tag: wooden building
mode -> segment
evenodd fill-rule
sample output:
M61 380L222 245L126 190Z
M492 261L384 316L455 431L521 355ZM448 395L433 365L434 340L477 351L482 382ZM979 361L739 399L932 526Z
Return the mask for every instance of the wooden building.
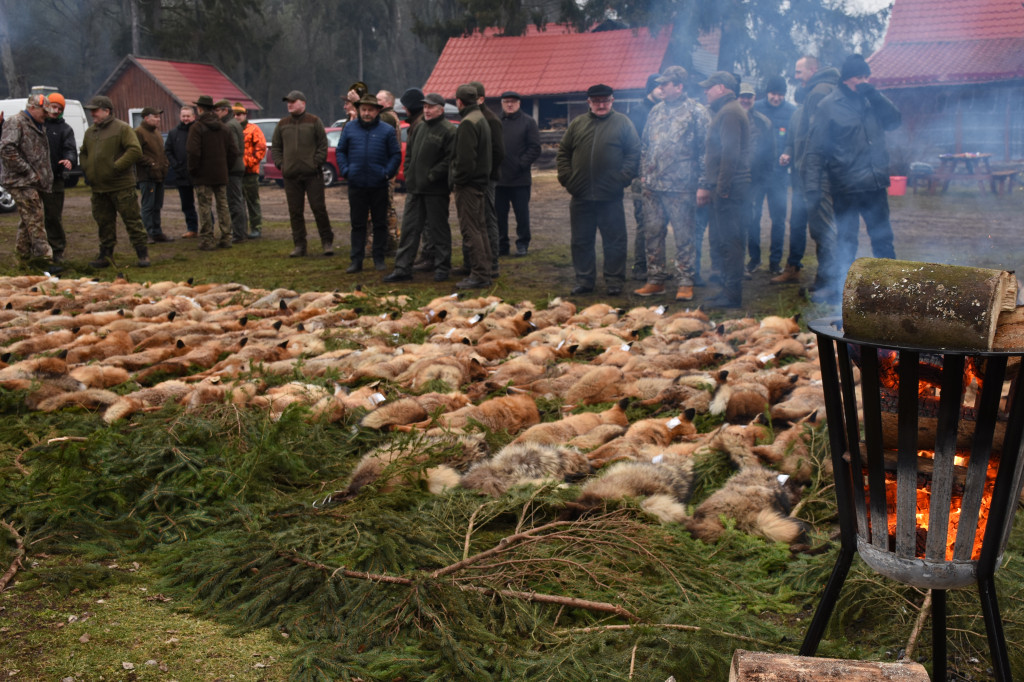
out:
M96 93L110 97L114 104L117 117L130 123L134 126L138 125L142 108L152 106L162 109L161 130L167 130L177 125L180 106L191 104L202 95L210 95L214 101L226 99L234 103L239 102L249 110L259 111L263 108L216 66L208 64L136 57L128 54L118 65Z

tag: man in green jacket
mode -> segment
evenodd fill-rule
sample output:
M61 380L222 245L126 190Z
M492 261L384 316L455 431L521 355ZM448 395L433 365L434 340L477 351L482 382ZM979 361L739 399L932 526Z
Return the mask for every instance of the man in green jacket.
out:
M281 119L273 134L271 152L274 163L282 173L292 232L294 248L288 257L304 257L307 252L306 229L304 214L304 204L307 197L316 222L324 256L333 256L333 234L326 206L323 176L321 166L326 162L328 147L326 133L321 119L306 111L306 97L301 91L293 90L282 98L287 104L289 115Z
M628 243L623 202L624 190L638 174L641 144L632 122L623 114L613 111L613 90L609 85L599 84L590 87L587 92L589 112L574 119L560 142L556 162L559 182L572 196L570 203L571 250L576 281L573 296L594 291L596 276L596 234L600 230L604 254L604 276L608 295L621 295L625 280L626 260Z
M468 276L456 283L457 288L482 288L490 285L493 271L492 254L487 232L485 212L486 192L492 168L490 128L477 103L477 90L471 83L458 86L455 99L462 120L456 131L450 178L450 182L454 192L456 209L464 246L464 257L470 258L464 265L469 271Z
M85 132L80 154L80 165L92 189L91 204L93 217L97 224L100 246L99 256L88 264L97 269L111 265L116 243L116 228L118 214L123 221L131 243L137 254L139 267L148 267L150 263L147 244L147 235L142 222L139 201L136 190L135 164L142 159L142 149L135 132L129 124L113 116L113 103L107 96L95 96L83 107L91 112L93 123Z

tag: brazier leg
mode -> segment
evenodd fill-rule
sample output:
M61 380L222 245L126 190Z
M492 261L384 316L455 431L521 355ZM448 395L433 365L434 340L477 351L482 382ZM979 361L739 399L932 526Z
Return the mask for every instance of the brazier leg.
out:
M840 548L840 552L804 640L799 653L803 656L814 656L827 625L852 562L855 550L851 548Z
M946 590L932 589L932 629L933 651L933 665L932 678L933 682L946 682L946 663L947 659L946 648Z
M1009 682L1012 678L1001 618L998 607L995 588L994 578L980 578L978 582L980 599L990 649L992 657L992 666L997 682Z

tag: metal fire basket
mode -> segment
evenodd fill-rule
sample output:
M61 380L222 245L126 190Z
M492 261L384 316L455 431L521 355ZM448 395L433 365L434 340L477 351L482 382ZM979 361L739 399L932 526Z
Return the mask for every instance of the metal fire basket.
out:
M970 351L887 345L844 338L839 318L819 320L808 325L817 336L841 534L841 550L799 653L814 655L837 600L856 550L867 565L884 576L932 591L933 680L946 679L946 590L977 584L996 680L1012 680L993 576L1003 557L1022 484L1024 417L1024 381L1017 380L1024 352ZM860 370L863 423L859 417L854 369Z

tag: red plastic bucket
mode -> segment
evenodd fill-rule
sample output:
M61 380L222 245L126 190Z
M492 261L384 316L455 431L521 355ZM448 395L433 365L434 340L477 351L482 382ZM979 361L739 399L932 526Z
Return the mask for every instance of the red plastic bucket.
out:
M907 180L907 176L890 176L890 185L888 188L888 194L891 196L903 196L906 194Z

